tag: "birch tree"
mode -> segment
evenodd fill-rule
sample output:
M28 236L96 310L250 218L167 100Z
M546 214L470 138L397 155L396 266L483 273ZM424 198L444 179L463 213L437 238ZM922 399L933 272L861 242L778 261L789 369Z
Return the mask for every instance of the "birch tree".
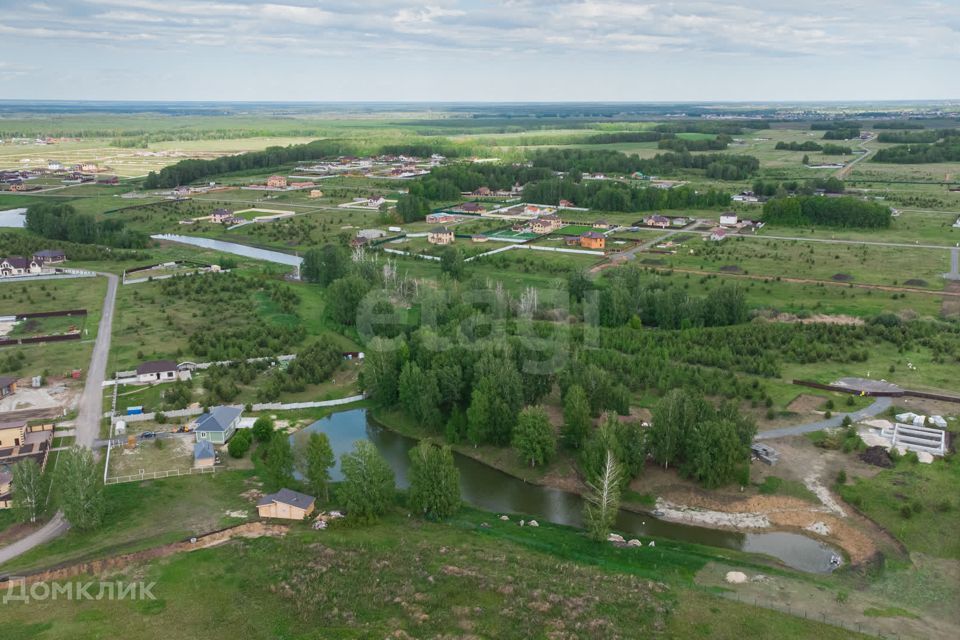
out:
M48 484L35 460L28 458L12 466L13 508L17 521L35 523L42 514L45 508L48 488Z
M92 451L84 447L74 446L61 454L56 471L56 483L59 492L60 504L65 516L72 526L79 530L92 530L98 528L102 523L105 511L105 501L103 493L103 487Z
M612 451L608 449L602 471L595 483L587 483L589 491L585 497L586 501L585 505L584 516L588 532L591 538L598 541L605 540L616 519L620 503L620 468Z

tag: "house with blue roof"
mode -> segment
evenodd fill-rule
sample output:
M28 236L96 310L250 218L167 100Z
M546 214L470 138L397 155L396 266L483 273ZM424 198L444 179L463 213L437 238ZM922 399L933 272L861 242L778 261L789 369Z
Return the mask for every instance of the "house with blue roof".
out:
M237 429L243 410L239 408L226 406L218 406L201 415L194 423L193 428L197 442L207 441L213 444L224 444L230 439Z

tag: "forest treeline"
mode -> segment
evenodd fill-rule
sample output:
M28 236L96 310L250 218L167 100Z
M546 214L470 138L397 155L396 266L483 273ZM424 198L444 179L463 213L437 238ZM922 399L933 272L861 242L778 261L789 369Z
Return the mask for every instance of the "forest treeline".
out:
M98 244L127 249L137 249L147 247L150 238L142 232L126 229L123 220L111 219L99 221L91 214L77 212L72 205L57 203L32 204L27 210L25 224L27 230L45 238L86 245Z
M891 211L889 206L848 197L797 196L799 197L776 198L764 203L763 220L770 223L788 226L809 226L813 225L844 228L889 228L891 221Z

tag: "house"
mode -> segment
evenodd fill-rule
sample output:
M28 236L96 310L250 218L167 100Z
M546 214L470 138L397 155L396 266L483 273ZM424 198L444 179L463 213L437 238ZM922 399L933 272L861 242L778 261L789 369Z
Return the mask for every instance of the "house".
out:
M644 219L644 225L651 227L667 228L670 224L670 220L664 216L660 215L652 215Z
M371 197L367 198L367 206L372 207L378 208L382 205L388 201L381 195L376 195Z
M724 240L726 237L726 230L720 227L715 227L717 228L712 229L710 235L708 236L708 240L718 242Z
M671 225L675 227L683 227L689 224L690 220L685 217L675 217L671 219Z
M732 196L731 200L735 202L756 203L760 202L760 198L750 191L744 191L739 194Z
M428 232L428 241L430 244L443 245L453 244L454 240L454 235L453 231L445 227L435 227Z
M315 504L315 497L284 488L275 493L265 495L256 503L260 518L275 518L295 520L302 520L313 512Z
M318 189L312 189L309 194L310 199L311 198L319 198L324 196L323 191Z
M289 184L290 188L295 189L305 189L314 187L315 183L312 181L302 181L300 182L293 182Z
M492 192L491 193L490 187L482 186L472 192L472 195L479 196L490 196Z
M0 398L9 396L16 392L17 388L17 379L12 377L0 377Z
M593 231L584 233L580 237L580 246L584 248L593 249L605 249L605 235Z
M25 420L15 420L7 422L0 422L0 449L6 449L19 447L25 443L27 430Z
M281 189L285 189L287 186L287 182L286 178L282 176L275 175L268 178L266 185L268 188Z
M726 212L721 214L720 219L720 225L725 226L734 226L738 224L739 220L737 213L732 212Z
M541 234L551 233L564 226L558 215L552 214L547 214L535 219L531 223L531 228L534 233Z
M168 360L158 360L145 362L139 365L136 370L138 382L143 383L166 382L177 380L177 366L175 362Z
M385 231L378 229L363 229L357 232L357 236L364 238L370 241L385 237L388 235Z
M426 215L426 222L442 225L456 220L456 217L452 214L445 212L436 212Z
M55 264L64 262L66 259L65 253L61 250L49 249L44 249L33 254L32 258L34 262L44 265L49 264Z
M568 200L562 199L559 202L559 207L562 208L575 208L576 205L572 202Z
M196 441L206 440L214 444L225 444L235 432L238 426L243 410L239 408L224 406L218 406L199 416L192 426L196 436Z
M475 243L483 243L488 242L489 238L487 236L480 234L476 234L471 236L471 241Z
M215 465L216 455L213 445L209 440L200 440L195 443L194 448L194 468L211 468Z
M592 228L596 229L607 230L611 228L611 225L605 220L598 220L592 223Z
M486 211L484 206L476 202L467 202L460 206L460 210L467 213L481 213Z
M38 263L37 261L19 256L12 256L5 258L0 258L0 277L5 276L13 276L31 274L38 274L42 272L42 262Z
M235 217L233 211L223 208L218 208L213 211L209 217L210 221L214 223L220 223L231 222Z
M365 237L356 236L351 239L350 244L351 248L358 248L367 246L369 243L369 239Z

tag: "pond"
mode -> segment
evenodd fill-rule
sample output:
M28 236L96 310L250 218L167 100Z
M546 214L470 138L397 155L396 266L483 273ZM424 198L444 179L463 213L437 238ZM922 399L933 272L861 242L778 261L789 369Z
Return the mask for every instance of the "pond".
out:
M764 554L777 558L789 567L808 572L827 573L831 571L830 559L837 551L828 545L800 534L781 532L759 533L739 533L662 521L650 515L621 511L616 526L621 533L672 539L691 543ZM455 460L461 475L461 493L465 503L495 513L511 513L527 515L558 524L582 527L583 500L579 495L556 489L530 484L455 452ZM321 431L329 437L337 462L331 474L334 481L343 480L338 457L350 451L355 441L365 439L371 441L386 459L394 471L400 488L408 487L409 450L416 445L416 441L379 426L367 418L366 410L358 409L333 414L310 425L298 434ZM296 434L290 438L303 437Z
M241 256L295 267L300 267L303 258L290 254L253 247L246 245L207 238L172 234L158 234L150 236L153 239L174 242L210 249Z
M0 211L0 228L23 228L25 225L25 216L27 209L25 208L19 208L2 211Z

